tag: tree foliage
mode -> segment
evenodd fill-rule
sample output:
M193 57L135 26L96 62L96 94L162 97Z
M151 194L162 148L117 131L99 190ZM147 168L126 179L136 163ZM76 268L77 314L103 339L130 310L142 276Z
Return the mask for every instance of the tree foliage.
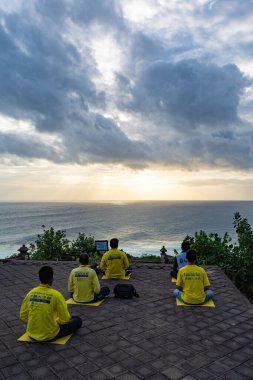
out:
M143 254L140 256L142 257L140 258L145 260L146 258L146 260L151 259L160 259L161 256L152 254Z
M69 241L66 237L66 234L64 230L54 230L53 226L48 229L42 224L43 232L40 236L40 233L35 243L30 244L31 258L35 260L55 260L60 259L69 252Z
M81 252L87 252L90 257L90 262L99 261L99 256L95 250L95 241L93 236L87 236L83 233L79 233L77 239L70 241L66 238L66 234L64 230L55 230L52 226L48 229L42 224L43 233L39 235L35 243L30 244L31 259L36 260L74 260L79 257Z
M190 243L191 247L197 251L198 255L198 263L204 265L213 265L219 263L224 270L223 265L226 261L234 245L231 243L231 239L226 232L222 238L216 233L212 233L208 234L202 230L195 233L194 237L186 236L186 238Z
M72 255L76 258L79 257L81 252L86 252L89 254L90 258L90 262L94 262L100 260L99 254L96 253L95 246L95 241L93 236L86 236L85 233L79 233L77 239L72 241L71 244L70 251Z
M232 279L237 287L248 295L253 299L253 233L251 227L246 218L242 218L238 211L234 216L234 227L236 231L238 243L234 248L234 262L235 262Z
M246 218L242 218L239 212L235 212L233 220L233 225L235 229L237 237L237 243L232 243L232 239L227 232L222 238L216 233L212 233L208 234L203 231L198 232L192 237L188 235L184 238L190 241L191 248L196 250L198 255L197 258L199 265L209 265L216 264L223 270L239 289L246 294L249 298L253 298L253 233L251 227Z

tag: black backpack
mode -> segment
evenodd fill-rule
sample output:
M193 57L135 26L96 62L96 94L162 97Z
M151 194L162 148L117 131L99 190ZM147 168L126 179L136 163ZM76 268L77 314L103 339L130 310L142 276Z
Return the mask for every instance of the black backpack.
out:
M139 295L136 291L136 290L132 284L117 284L114 288L114 294L116 298L132 299L134 297L132 296L139 297Z

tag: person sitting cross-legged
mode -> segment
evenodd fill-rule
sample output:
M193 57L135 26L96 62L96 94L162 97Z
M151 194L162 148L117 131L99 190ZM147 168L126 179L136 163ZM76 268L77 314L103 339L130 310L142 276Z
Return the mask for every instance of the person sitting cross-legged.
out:
M195 264L196 258L196 250L189 250L186 255L187 261L188 259L188 264L180 269L177 276L177 289L174 290L174 296L185 303L190 304L202 304L208 301L213 298L213 291L209 289L210 287L210 283L207 275L204 269L200 267Z
M47 341L51 341L71 334L81 327L82 323L82 319L77 316L70 317L67 304L62 294L51 287L53 282L53 269L49 266L43 266L39 271L39 277L41 284L29 291L22 303L20 311L20 319L27 323L27 333L30 338L34 340L43 342Z
M89 263L89 255L86 253L81 253L79 258L80 266L74 269L70 273L68 283L68 288L70 292L71 296L75 302L85 303L89 303L96 302L103 299L110 294L110 289L107 287L101 287L96 273L94 269L90 268Z
M110 245L111 249L103 254L100 265L100 267L104 272L105 270L105 274L108 279L119 279L123 278L132 272L127 255L124 251L118 249L119 240L116 238L114 238L110 240Z
M178 270L186 265L187 265L188 261L186 257L187 252L190 248L190 244L189 241L185 240L184 240L181 245L181 252L179 253L174 257L173 268L171 272L171 277L177 279Z

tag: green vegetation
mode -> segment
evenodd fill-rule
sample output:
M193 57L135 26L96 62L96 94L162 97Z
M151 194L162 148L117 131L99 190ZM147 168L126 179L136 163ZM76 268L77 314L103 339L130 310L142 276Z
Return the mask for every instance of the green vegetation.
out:
M140 258L145 260L145 259L149 260L147 259L160 259L160 256L151 254L142 254L140 257Z
M222 238L216 233L207 233L203 231L196 232L194 236L187 235L185 239L189 240L191 247L197 251L198 255L198 265L218 265L242 292L246 294L249 298L253 300L253 232L247 218L242 218L240 214L236 212L233 219L233 225L235 229L237 237L237 243L232 243L232 239L227 232ZM34 260L75 260L84 251L89 253L91 264L101 261L99 255L95 250L95 241L93 236L87 236L83 233L79 233L77 240L69 241L66 237L65 231L61 230L56 230L52 227L47 230L43 224L43 232L33 244L30 244L30 258ZM156 255L142 254L141 259L156 259L161 257Z
M193 238L187 235L185 239L189 240L191 247L197 251L198 255L198 265L211 265L215 264L219 266L241 291L247 295L251 299L253 299L253 233L251 227L246 218L242 218L240 214L237 211L234 215L233 223L236 233L238 242L233 244L231 239L226 232L222 238L216 233L206 234L204 231L196 232Z
M81 252L85 252L89 253L91 263L99 260L99 256L95 250L95 241L93 236L87 236L83 233L79 233L77 240L69 241L66 237L66 233L62 230L55 230L52 226L48 229L42 224L43 232L40 236L39 234L35 243L30 244L30 255L31 259L36 260L75 260L79 256Z
M59 259L67 253L69 248L69 241L66 237L65 231L61 230L56 230L56 232L52 226L50 229L46 229L44 225L42 225L43 230L43 234L39 235L37 239L34 244L30 244L30 257L34 260L55 260Z
M95 251L95 241L93 236L87 236L83 233L79 233L78 238L70 243L70 250L69 248L70 253L75 259L79 256L81 252L85 252L89 253L91 262L98 261L100 260L99 254Z

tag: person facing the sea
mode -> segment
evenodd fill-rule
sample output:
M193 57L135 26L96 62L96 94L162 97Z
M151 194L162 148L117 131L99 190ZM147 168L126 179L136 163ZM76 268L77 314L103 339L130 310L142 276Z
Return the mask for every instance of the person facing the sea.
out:
M71 334L81 327L82 323L82 319L77 316L70 317L70 316L66 302L62 294L51 287L53 282L53 269L49 266L43 266L39 271L39 277L41 284L28 292L22 303L20 311L20 319L27 323L27 333L31 339L38 341L51 341Z
M190 248L190 244L189 241L185 240L184 240L181 245L181 250L183 250L174 257L173 268L171 272L171 277L172 277L176 279L179 269L183 267L188 264L188 262L186 256L187 252Z
M213 291L209 289L210 287L210 283L207 275L204 269L200 267L195 264L196 260L196 250L189 250L186 255L187 261L188 259L188 264L180 269L179 270L177 278L177 289L174 290L174 296L185 303L190 304L202 304L208 301L213 298Z
M118 249L119 240L116 238L114 238L110 240L110 245L111 249L103 254L100 265L100 268L105 271L105 274L106 278L117 279L123 278L132 271L129 267L129 261L127 256L125 252L121 250Z
M80 266L74 269L70 273L68 283L68 288L75 302L80 302L89 303L96 302L103 299L110 294L110 289L107 287L101 287L97 276L96 271L89 266L89 255L86 253L81 253L79 258Z

